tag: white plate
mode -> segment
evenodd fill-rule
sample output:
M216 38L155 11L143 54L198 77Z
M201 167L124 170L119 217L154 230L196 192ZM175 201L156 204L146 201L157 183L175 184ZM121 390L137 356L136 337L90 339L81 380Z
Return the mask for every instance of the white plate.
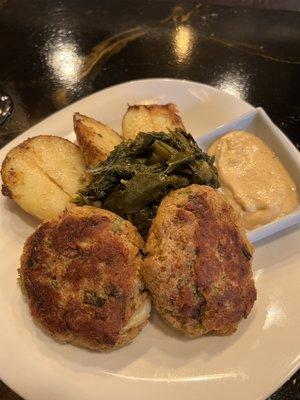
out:
M237 333L229 337L207 337L192 340L184 339L166 326L157 315L153 315L152 321L132 344L122 349L103 354L56 343L34 325L16 282L18 265L23 242L36 226L36 221L21 211L8 200L1 197L0 204L1 215L0 232L0 376L10 387L29 400L76 400L121 399L140 400L165 399L246 400L264 399L287 379L299 365L299 339L300 315L298 310L300 273L299 227L294 227L259 244L255 253L254 268L258 299L249 318L241 323ZM31 129L12 142L0 152L0 162L9 149L27 137L43 133L48 133L66 136L72 129L72 111L78 111L98 118L118 129L127 104L153 98L161 102L174 101L178 106L187 128L195 135L201 135L253 109L247 104L227 94L197 83L162 79L153 79L122 84L99 92L60 111Z
M232 130L245 130L257 136L265 142L275 153L286 168L296 185L298 190L300 189L300 153L279 128L275 125L262 108L255 109L230 122L219 127L213 131L198 138L197 143L206 151L212 143L220 137ZM298 206L294 211L279 219L248 232L249 239L254 243L284 229L296 224L300 223L300 200L298 197Z

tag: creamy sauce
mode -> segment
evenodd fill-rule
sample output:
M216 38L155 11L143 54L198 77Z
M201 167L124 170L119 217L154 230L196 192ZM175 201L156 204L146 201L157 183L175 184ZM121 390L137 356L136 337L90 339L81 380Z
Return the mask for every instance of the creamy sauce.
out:
M260 139L254 135L243 131L232 131L215 141L208 150L208 155L214 155L216 159L216 166L218 170L221 188L232 204L241 214L247 229L251 229L270 222L292 211L297 205L297 193L296 186L286 170L277 157L267 145Z

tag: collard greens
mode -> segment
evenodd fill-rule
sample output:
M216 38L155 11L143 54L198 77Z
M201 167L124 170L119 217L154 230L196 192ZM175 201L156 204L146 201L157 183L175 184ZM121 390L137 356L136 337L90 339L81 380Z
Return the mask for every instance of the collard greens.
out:
M114 149L106 160L91 170L92 178L90 183L79 194L75 202L80 205L89 204L105 208L132 222L138 229L143 236L147 235L149 227L161 200L169 191L187 186L193 183L208 185L216 189L219 185L217 171L214 165L214 158L209 156L199 148L191 135L182 130L177 130L169 133L152 132L148 133L141 133L133 140L124 141Z

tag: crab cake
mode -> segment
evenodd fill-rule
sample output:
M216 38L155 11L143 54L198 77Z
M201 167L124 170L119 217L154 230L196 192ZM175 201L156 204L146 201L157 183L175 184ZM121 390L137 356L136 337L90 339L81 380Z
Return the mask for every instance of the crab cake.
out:
M108 211L89 206L83 207L75 207L58 218L49 221L41 225L26 241L21 259L21 266L19 270L22 286L28 298L32 316L41 326L57 340L101 351L124 345L136 337L148 320L151 304L141 276L142 252L143 241L136 228L127 221Z
M240 218L222 194L207 186L193 185L169 193L160 204L156 217L152 224L146 246L146 256L143 267L143 273L147 288L151 291L154 306L164 319L176 329L189 336L198 336L209 333L224 335L234 333L240 320L247 317L256 299L256 291L252 275L251 262L253 247L248 241Z

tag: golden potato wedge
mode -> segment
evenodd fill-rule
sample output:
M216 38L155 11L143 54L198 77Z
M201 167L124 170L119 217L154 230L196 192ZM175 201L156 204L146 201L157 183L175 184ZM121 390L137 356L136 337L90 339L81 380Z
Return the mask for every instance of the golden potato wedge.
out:
M122 134L124 139L134 139L139 132L149 132L153 131L160 132L168 132L169 130L173 130L177 128L185 129L182 121L174 104L170 103L165 105L137 105L129 106L123 118L122 125Z
M108 155L114 148L116 146L121 143L122 139L113 129L92 118L76 113L75 113L73 118L74 124L74 129L81 152L87 166L94 166L106 159Z
M43 135L28 139L21 144L12 149L7 155L2 165L1 172L3 184L2 193L15 200L17 204L29 213L42 220L47 220L60 214L67 208L72 205L72 198L75 197L78 191L88 179L85 169L85 165L80 153L78 146L63 138L54 136Z

